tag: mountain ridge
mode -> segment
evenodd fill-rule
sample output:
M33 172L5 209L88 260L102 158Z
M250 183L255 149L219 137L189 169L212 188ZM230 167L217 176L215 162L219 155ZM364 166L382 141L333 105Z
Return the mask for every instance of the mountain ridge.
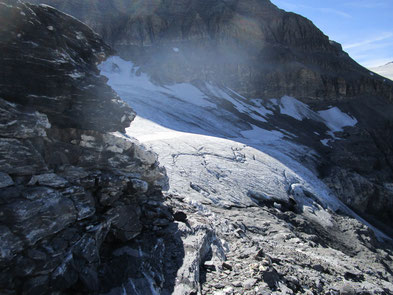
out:
M244 96L255 98L269 98L290 95L307 101L350 98L365 92L392 100L392 84L370 75L368 71L357 64L343 51L340 45L330 40L306 18L279 9L269 1L239 1L235 0L227 1L218 0L207 3L199 0L185 1L133 1L125 12L117 9L114 3L126 5L124 1L106 1L112 10L106 14L96 5L101 2L91 1L84 4L94 8L92 15L71 1L64 2L51 0L46 1L34 0L35 3L46 3L76 16L95 30L112 46L117 50L121 57L131 60L158 81L169 83L189 82L195 80L211 80L231 87ZM174 52L172 48L178 48L179 52Z
M389 62L384 65L372 68L370 68L370 70L378 74L391 80L393 80L393 62Z

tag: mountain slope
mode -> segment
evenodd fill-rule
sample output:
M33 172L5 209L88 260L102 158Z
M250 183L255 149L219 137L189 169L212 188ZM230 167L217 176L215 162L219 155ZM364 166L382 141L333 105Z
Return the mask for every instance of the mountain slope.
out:
M377 95L392 99L392 84L376 77L370 76L369 71L356 64L342 49L340 45L330 40L308 20L296 14L284 12L267 0L216 0L212 1L192 0L136 1L100 1L94 0L84 1L81 5L80 1L34 0L33 3L45 3L56 7L65 12L75 16L90 26L118 51L121 57L131 60L158 81L165 82L189 82L195 80L205 80L230 85L232 89L247 97L260 98L278 97L289 95L305 100L322 99L340 99L364 94Z

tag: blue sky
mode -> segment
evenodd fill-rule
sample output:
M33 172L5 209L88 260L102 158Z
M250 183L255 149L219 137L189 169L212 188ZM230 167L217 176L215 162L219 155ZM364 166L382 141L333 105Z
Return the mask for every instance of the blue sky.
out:
M342 44L345 51L349 53L352 58L362 65L368 67L372 67L382 65L393 61L393 0L286 0L272 0L272 2L280 8L300 14L308 18L330 38Z

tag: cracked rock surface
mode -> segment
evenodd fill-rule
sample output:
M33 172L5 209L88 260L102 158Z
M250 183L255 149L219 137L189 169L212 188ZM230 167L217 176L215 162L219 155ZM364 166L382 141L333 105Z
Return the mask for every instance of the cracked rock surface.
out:
M122 134L135 116L133 110L122 101L106 83L105 77L100 76L96 65L113 52L92 30L75 19L47 6L38 6L12 1L0 1L0 113L0 294L52 294L56 292L97 292L109 285L102 278L107 273L119 270L118 266L107 267L112 255L104 256L99 253L113 244L126 242L141 234L145 223L152 218L143 208L143 203L167 184L165 171L157 165L157 157L134 140ZM163 220L170 220L171 216L167 214Z

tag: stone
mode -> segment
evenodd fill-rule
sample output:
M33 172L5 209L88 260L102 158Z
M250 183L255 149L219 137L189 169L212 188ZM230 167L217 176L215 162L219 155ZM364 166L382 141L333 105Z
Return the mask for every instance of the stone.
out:
M233 269L232 265L226 262L223 262L222 267L225 269L232 271Z
M147 192L149 188L148 183L142 180L136 179L131 179L131 183L134 190L139 193L145 193Z
M342 295L356 295L357 293L353 286L348 283L346 283L341 286L340 286L339 290L339 294Z
M264 282L268 285L270 289L275 290L278 286L279 280L280 282L280 277L276 270L272 267L270 267L267 271L263 272L263 273L262 277Z
M244 285L239 281L233 281L232 284L234 287L241 287Z
M317 271L320 272L324 272L325 270L325 269L322 265L318 264L314 265L313 264L312 268Z
M40 197L33 200L19 200L4 206L0 210L2 210L7 219L7 223L12 222L13 226L18 233L24 235L25 239L30 245L34 245L39 240L63 229L76 220L76 212L72 201L64 197L56 191L46 188L41 188L36 192L40 194Z
M0 119L0 136L8 138L16 138L23 139L37 137L43 137L47 135L45 131L51 127L51 126L46 115L38 112L26 112L22 107L18 105L5 100L0 97L0 108L2 115Z
M203 265L205 268L206 269L212 271L216 271L216 266L214 262L212 261L205 261L203 264Z
M139 235L142 229L142 225L140 221L141 212L139 208L131 205L126 205L119 203L118 205L108 211L106 214L109 219L112 220L112 224L113 226L112 231L116 237L123 241L127 241L132 239Z
M361 272L357 271L346 271L344 275L345 279L350 280L356 282L361 282L365 280L365 278L363 274Z
M37 150L30 142L22 140L10 138L0 138L0 157L2 160L0 163L0 172L18 176L31 175L47 171L47 166L44 161L41 154Z
M250 279L245 280L242 284L243 288L247 290L249 290L253 288L253 287L257 282L257 280L255 279L250 278Z
M75 267L72 254L71 253L66 256L61 265L56 268L51 274L51 279L54 287L59 290L64 290L68 288L76 283L78 279L78 273L75 269Z
M1 173L0 171L0 189L10 186L14 185L14 183L12 179L8 174L4 173Z
M223 290L224 294L230 295L234 293L235 292L234 288L233 288L229 286L225 287Z
M176 221L183 222L187 222L187 217L186 213L185 213L181 211L178 211L174 213L173 216Z
M10 229L3 225L0 225L0 265L4 263L5 262L9 261L19 252L23 249L23 245L22 241L9 230Z
M35 249L29 249L28 252L28 257L34 260L41 261L45 261L47 258L47 256L45 252Z
M49 174L34 175L29 182L28 185L36 185L47 186L55 188L62 188L66 186L68 182L63 178L53 173L47 173Z
M23 284L23 289L25 293L38 294L42 294L42 291L45 290L49 282L49 277L46 275L41 275L43 276L38 276L31 278L27 279Z
M90 29L85 26L81 26L80 22L51 8L34 6L27 4L15 4L19 7L2 5L1 16L5 30L1 31L1 40L12 40L16 43L13 51L5 51L1 62L3 70L9 73L1 77L2 91L1 95L3 99L22 105L34 105L35 110L46 115L51 125L63 128L75 128L105 131L117 131L129 126L133 112L125 103L121 101L105 83L95 82L101 79L95 77L95 64L111 53L111 49ZM62 42L62 46L52 38L55 33L63 32L63 36L67 36L68 45ZM80 31L85 37L86 43L76 39L75 30ZM16 27L24 33L23 38L15 38L13 31ZM41 63L34 63L35 57L46 53L47 59L41 59ZM54 31L47 31L43 24L53 22ZM88 98L93 97L100 100L100 105L93 108L94 102ZM45 87L42 87L41 81L42 75L46 75ZM14 14L15 9L23 10L26 16L21 15L20 13ZM60 75L62 80L61 87L57 87ZM1 48L7 47L7 43L0 43ZM23 77L30 76L28 84ZM121 122L121 118L127 113L126 119ZM25 56L23 61L16 57ZM19 72L12 71L18 67ZM96 87L87 87L94 84ZM72 47L73 51L67 50Z
M82 190L78 193L73 192L71 196L71 198L74 204L77 211L77 218L78 220L82 220L88 218L92 216L96 213L96 207L95 200L91 192Z

